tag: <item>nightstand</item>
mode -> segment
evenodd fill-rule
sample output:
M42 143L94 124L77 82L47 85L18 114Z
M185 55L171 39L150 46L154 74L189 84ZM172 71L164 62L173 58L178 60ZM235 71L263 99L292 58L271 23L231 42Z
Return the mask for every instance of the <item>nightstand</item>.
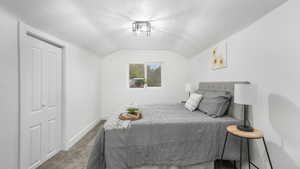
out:
M263 133L259 130L258 129L254 129L252 132L248 132L242 131L237 128L237 125L231 125L226 128L227 131L222 153L221 160L223 160L224 153L226 148L227 139L229 134L240 138L240 169L242 169L242 163L243 145L243 141L246 140L247 142L248 163L249 169L251 168L251 165L258 169L259 169L252 161L251 163L250 150L249 152L250 148L249 140L252 139L262 139L264 146L268 159L271 169L273 169L267 146L265 141Z

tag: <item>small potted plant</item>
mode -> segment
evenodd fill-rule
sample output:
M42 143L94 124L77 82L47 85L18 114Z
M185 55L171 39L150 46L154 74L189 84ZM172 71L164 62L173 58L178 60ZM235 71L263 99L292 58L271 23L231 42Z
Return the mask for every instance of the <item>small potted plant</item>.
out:
M126 113L122 113L119 115L119 119L122 120L138 120L142 118L142 114L141 114L140 110L136 104L132 104L128 106L126 106Z
M139 109L134 107L131 107L127 108L128 115L129 114L134 115L138 115L137 114L139 110Z

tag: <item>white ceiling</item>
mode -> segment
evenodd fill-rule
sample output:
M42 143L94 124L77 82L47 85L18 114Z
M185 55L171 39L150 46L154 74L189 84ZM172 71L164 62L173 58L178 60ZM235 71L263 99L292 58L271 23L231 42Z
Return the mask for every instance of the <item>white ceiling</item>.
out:
M68 41L88 49L101 55L105 55L118 50L125 49L169 50L186 56L190 56L195 54L250 24L287 0L0 0L0 5L27 23L35 27ZM151 20L153 29L150 37L138 37L133 34L131 30L131 23L135 20Z

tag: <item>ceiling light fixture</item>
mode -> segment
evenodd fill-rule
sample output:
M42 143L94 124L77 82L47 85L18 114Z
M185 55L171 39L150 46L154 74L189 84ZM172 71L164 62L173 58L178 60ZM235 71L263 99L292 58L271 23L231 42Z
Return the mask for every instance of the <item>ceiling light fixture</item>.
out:
M151 23L148 21L134 21L132 24L132 31L138 35L141 34L147 34L145 35L150 36L151 30Z

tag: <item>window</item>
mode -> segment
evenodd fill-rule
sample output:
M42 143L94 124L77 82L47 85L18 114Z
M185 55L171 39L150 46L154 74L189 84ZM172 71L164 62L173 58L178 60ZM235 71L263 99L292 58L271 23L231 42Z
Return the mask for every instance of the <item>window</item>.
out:
M161 65L159 64L147 64L147 86L150 87L161 87Z
M129 80L130 88L144 88L145 84L145 75L144 64L130 64L129 67L129 76L130 82Z
M161 64L157 63L150 63L148 64L129 64L129 87L132 88L137 88L156 87L161 87Z

